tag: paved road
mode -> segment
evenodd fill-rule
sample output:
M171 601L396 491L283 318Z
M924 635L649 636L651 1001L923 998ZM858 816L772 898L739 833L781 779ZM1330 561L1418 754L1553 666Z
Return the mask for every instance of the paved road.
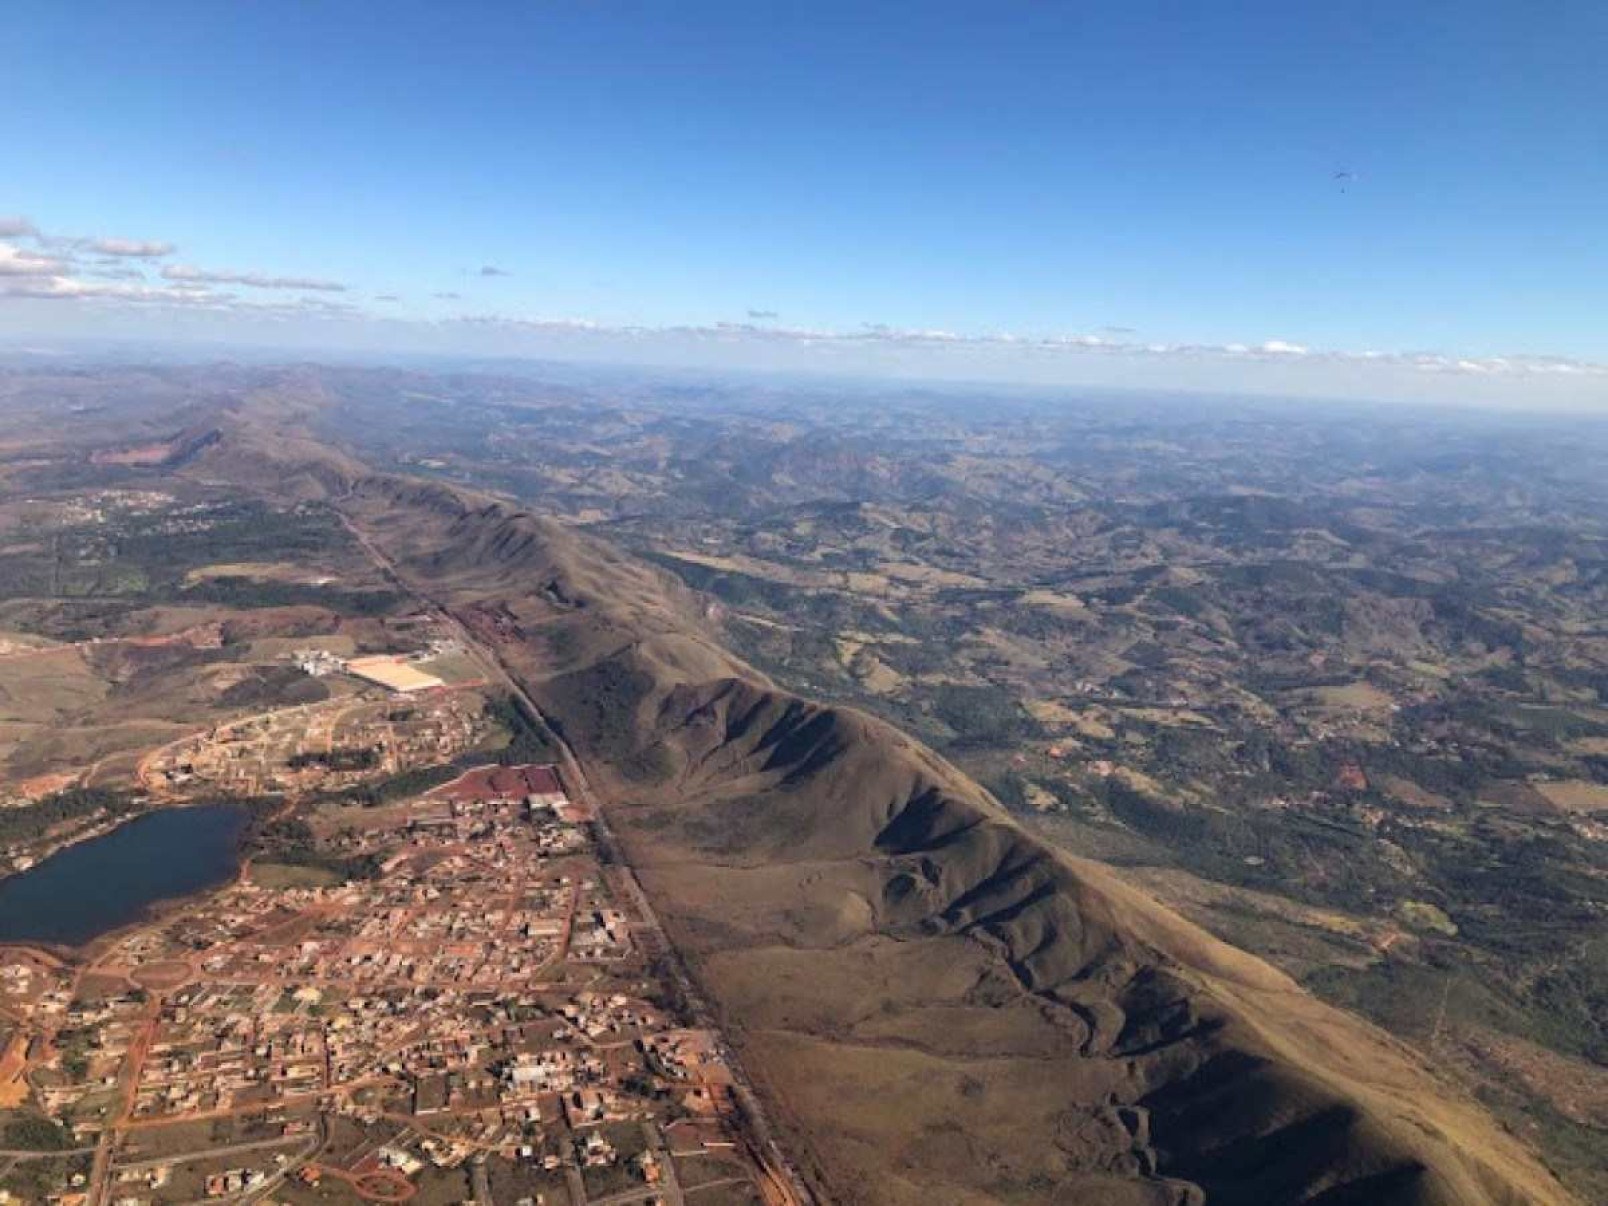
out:
M418 599L447 625L468 650L474 651L493 670L503 686L557 752L565 783L574 789L596 819L595 833L606 864L611 861L664 957L697 1027L719 1031L718 1019L697 988L627 861L577 755L550 723L518 678L509 671L495 649L482 644L446 607L403 577L389 557L348 518L341 516L349 531L391 581ZM815 1200L801 1174L785 1156L757 1094L736 1058L722 1047L734 1078L732 1090L772 1190L765 1197L794 1206L814 1206Z

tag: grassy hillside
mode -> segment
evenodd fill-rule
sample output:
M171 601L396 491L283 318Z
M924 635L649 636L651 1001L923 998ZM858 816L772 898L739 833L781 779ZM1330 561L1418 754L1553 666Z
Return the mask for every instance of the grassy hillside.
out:
M785 694L717 646L696 595L605 546L499 504L393 478L366 479L341 504L416 587L445 602L502 656L597 775L634 866L830 1199L849 1202L1019 1201L1520 1203L1568 1201L1557 1181L1516 1142L1403 1046L1153 903L1108 870L1057 852L1025 832L982 790L940 758L879 720Z

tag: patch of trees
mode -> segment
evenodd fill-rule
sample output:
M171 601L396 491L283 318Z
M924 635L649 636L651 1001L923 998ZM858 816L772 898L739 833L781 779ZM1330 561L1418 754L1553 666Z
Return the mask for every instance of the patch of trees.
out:
M1536 981L1532 989L1536 1013L1555 1026L1559 1034L1550 1044L1567 1050L1572 1046L1598 1064L1608 1063L1608 943L1600 939L1585 945L1579 960L1554 962Z
M932 701L932 713L955 733L954 744L961 747L996 747L1014 744L1040 735L1040 727L1020 704L1014 694L998 686L970 686L942 683L935 692Z
M90 1170L90 1158L86 1155L38 1157L16 1163L0 1180L0 1188L10 1193L13 1200L25 1202L45 1202L53 1196L53 1191L76 1174L87 1175Z
M1599 702L1608 703L1608 670L1592 667L1561 667L1550 670L1551 675L1565 686L1593 691Z
M770 580L741 572L704 566L645 548L637 548L639 555L668 569L693 589L709 594L736 608L765 610L808 619L813 625L828 628L854 627L854 601L832 591L807 591L787 583Z
M39 599L35 598L11 611L7 623L9 627L69 643L74 643L118 634L129 616L140 608L139 602L127 598L113 599ZM0 598L6 592L0 588Z
M749 608L757 606L778 607L785 606L785 596L790 588L744 573L720 569L678 559L673 556L642 549L639 554L671 571L691 588L711 594L734 606Z
M1190 870L1231 884L1276 889L1296 898L1371 913L1408 893L1410 882L1382 854L1371 834L1349 823L1342 810L1332 819L1293 813L1226 812L1213 809L1180 807L1151 797L1114 778L1100 781L1093 790L1119 820L1148 837L1166 844Z
M290 769L297 770L318 766L337 772L354 772L372 769L379 764L379 752L373 747L335 749L328 751L312 751L295 754L286 762Z
M252 674L229 686L220 697L222 702L232 707L265 707L280 705L320 702L329 698L329 689L325 684L289 666L271 666L256 670Z
M62 1125L43 1116L29 1114L12 1119L6 1123L3 1134L3 1143L6 1148L35 1151L60 1151L73 1147L71 1137Z
M1546 769L1542 764L1533 765L1524 761L1523 755L1534 750L1556 750L1564 742L1580 737L1608 735L1608 727L1568 708L1523 703L1504 698L1490 699L1465 690L1453 698L1407 709L1398 715L1398 722L1410 726L1410 731L1421 731L1437 723L1459 729L1458 736L1466 747L1479 748L1495 777L1520 777L1529 769ZM1500 763L1503 769L1499 772L1494 764Z
M128 815L139 807L130 795L101 788L71 788L45 797L35 804L23 808L0 810L0 843L35 838L59 823L84 817L103 809L111 816Z
M155 586L180 586L188 570L220 562L264 562L285 561L303 563L346 546L350 538L329 509L310 504L281 511L254 501L242 500L211 507L193 517L194 523L176 523L173 513L161 513L132 520L118 534L120 558L142 568Z
M273 849L267 856L276 864L310 868L325 871L343 880L367 880L379 877L382 857L372 852L356 856L342 856L322 850L299 847Z
M1013 600L1009 606L1000 608L997 614L998 626L1003 630L1033 640L1046 642L1079 631L1082 622L1068 619L1049 608L1017 603Z
M486 707L487 716L509 734L509 741L498 753L496 759L502 766L552 761L557 752L542 729L528 714L523 704L514 695L502 695L491 700Z
M471 767L482 764L485 760L481 755L469 754L442 765L408 770L375 782L356 785L334 792L321 793L318 799L323 803L356 805L362 807L376 807L422 794L450 781Z
M1338 594L1324 570L1302 562L1285 560L1259 563L1227 566L1221 570L1221 579L1224 587L1263 591L1299 591L1330 598Z
M402 608L405 597L392 590L369 590L357 591L305 583L267 581L233 577L210 579L185 588L181 597L188 602L201 601L231 608L244 609L310 605L324 607L343 615L369 617L392 614Z
M681 981L676 968L670 957L662 954L654 954L649 961L647 978L652 986L644 990L644 1000L675 1018L686 1018L692 1013L681 987Z
M595 755L627 771L639 752L642 737L638 730L637 709L654 685L650 675L619 658L612 658L553 681L551 688L554 698L554 726Z
M1522 667L1514 665L1498 665L1485 668L1479 672L1477 677L1499 690L1520 694L1528 691L1528 679Z
M1380 745L1369 749L1366 769L1373 775L1389 774L1409 781L1421 788L1459 803L1470 803L1481 786L1490 777L1474 757L1456 758L1431 756L1414 752L1400 746Z
M287 819L269 822L256 830L251 843L253 856L279 864L323 870L343 879L359 880L377 878L382 860L377 854L370 853L354 856L343 856L321 848L311 827L301 819Z
M1142 669L1159 669L1166 666L1171 656L1167 649L1156 642L1148 640L1140 640L1129 646L1122 654L1123 659Z
M1214 731L1182 726L1169 726L1158 729L1152 740L1152 757L1156 765L1160 766L1172 777L1196 778L1208 774L1227 773L1233 769L1234 759L1219 734Z
M981 784L1005 807L1014 812L1022 812L1027 810L1026 779L1021 775L1011 770L1002 774L984 779Z
M1131 603L1146 594L1146 587L1141 583L1130 582L1110 584L1095 588L1087 592L1089 598L1103 604L1116 607Z
M1527 647L1523 627L1518 621L1487 615L1468 594L1456 588L1449 587L1432 596L1431 603L1435 620L1448 642L1455 645L1477 645L1489 650L1506 649L1522 655Z
M1192 619L1199 618L1206 610L1207 602L1201 589L1167 584L1156 587L1150 593L1150 601L1160 605L1178 614Z

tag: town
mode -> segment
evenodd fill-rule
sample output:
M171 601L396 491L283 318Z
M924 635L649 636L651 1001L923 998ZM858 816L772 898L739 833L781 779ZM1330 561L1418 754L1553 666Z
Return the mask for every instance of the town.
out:
M789 1200L746 1137L731 1062L719 1033L693 1024L661 959L668 946L634 901L627 869L601 859L594 814L570 794L553 766L484 766L399 804L321 807L304 819L320 847L374 870L336 883L243 868L238 880L100 944L82 967L23 946L0 951L0 1003L33 1037L0 1059L0 1092L25 1091L24 1068L46 1114L61 1123L69 1158L49 1201L142 1204L197 1201L461 1201L620 1206L635 1202L704 1206Z

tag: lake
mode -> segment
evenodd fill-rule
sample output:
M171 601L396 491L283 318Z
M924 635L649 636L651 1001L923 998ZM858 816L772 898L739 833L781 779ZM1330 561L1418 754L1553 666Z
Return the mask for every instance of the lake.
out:
M190 894L229 880L239 868L240 841L248 819L247 809L232 803L158 810L132 819L106 834L71 846L22 873L0 881L0 942L30 942L77 945L140 919L152 904Z

